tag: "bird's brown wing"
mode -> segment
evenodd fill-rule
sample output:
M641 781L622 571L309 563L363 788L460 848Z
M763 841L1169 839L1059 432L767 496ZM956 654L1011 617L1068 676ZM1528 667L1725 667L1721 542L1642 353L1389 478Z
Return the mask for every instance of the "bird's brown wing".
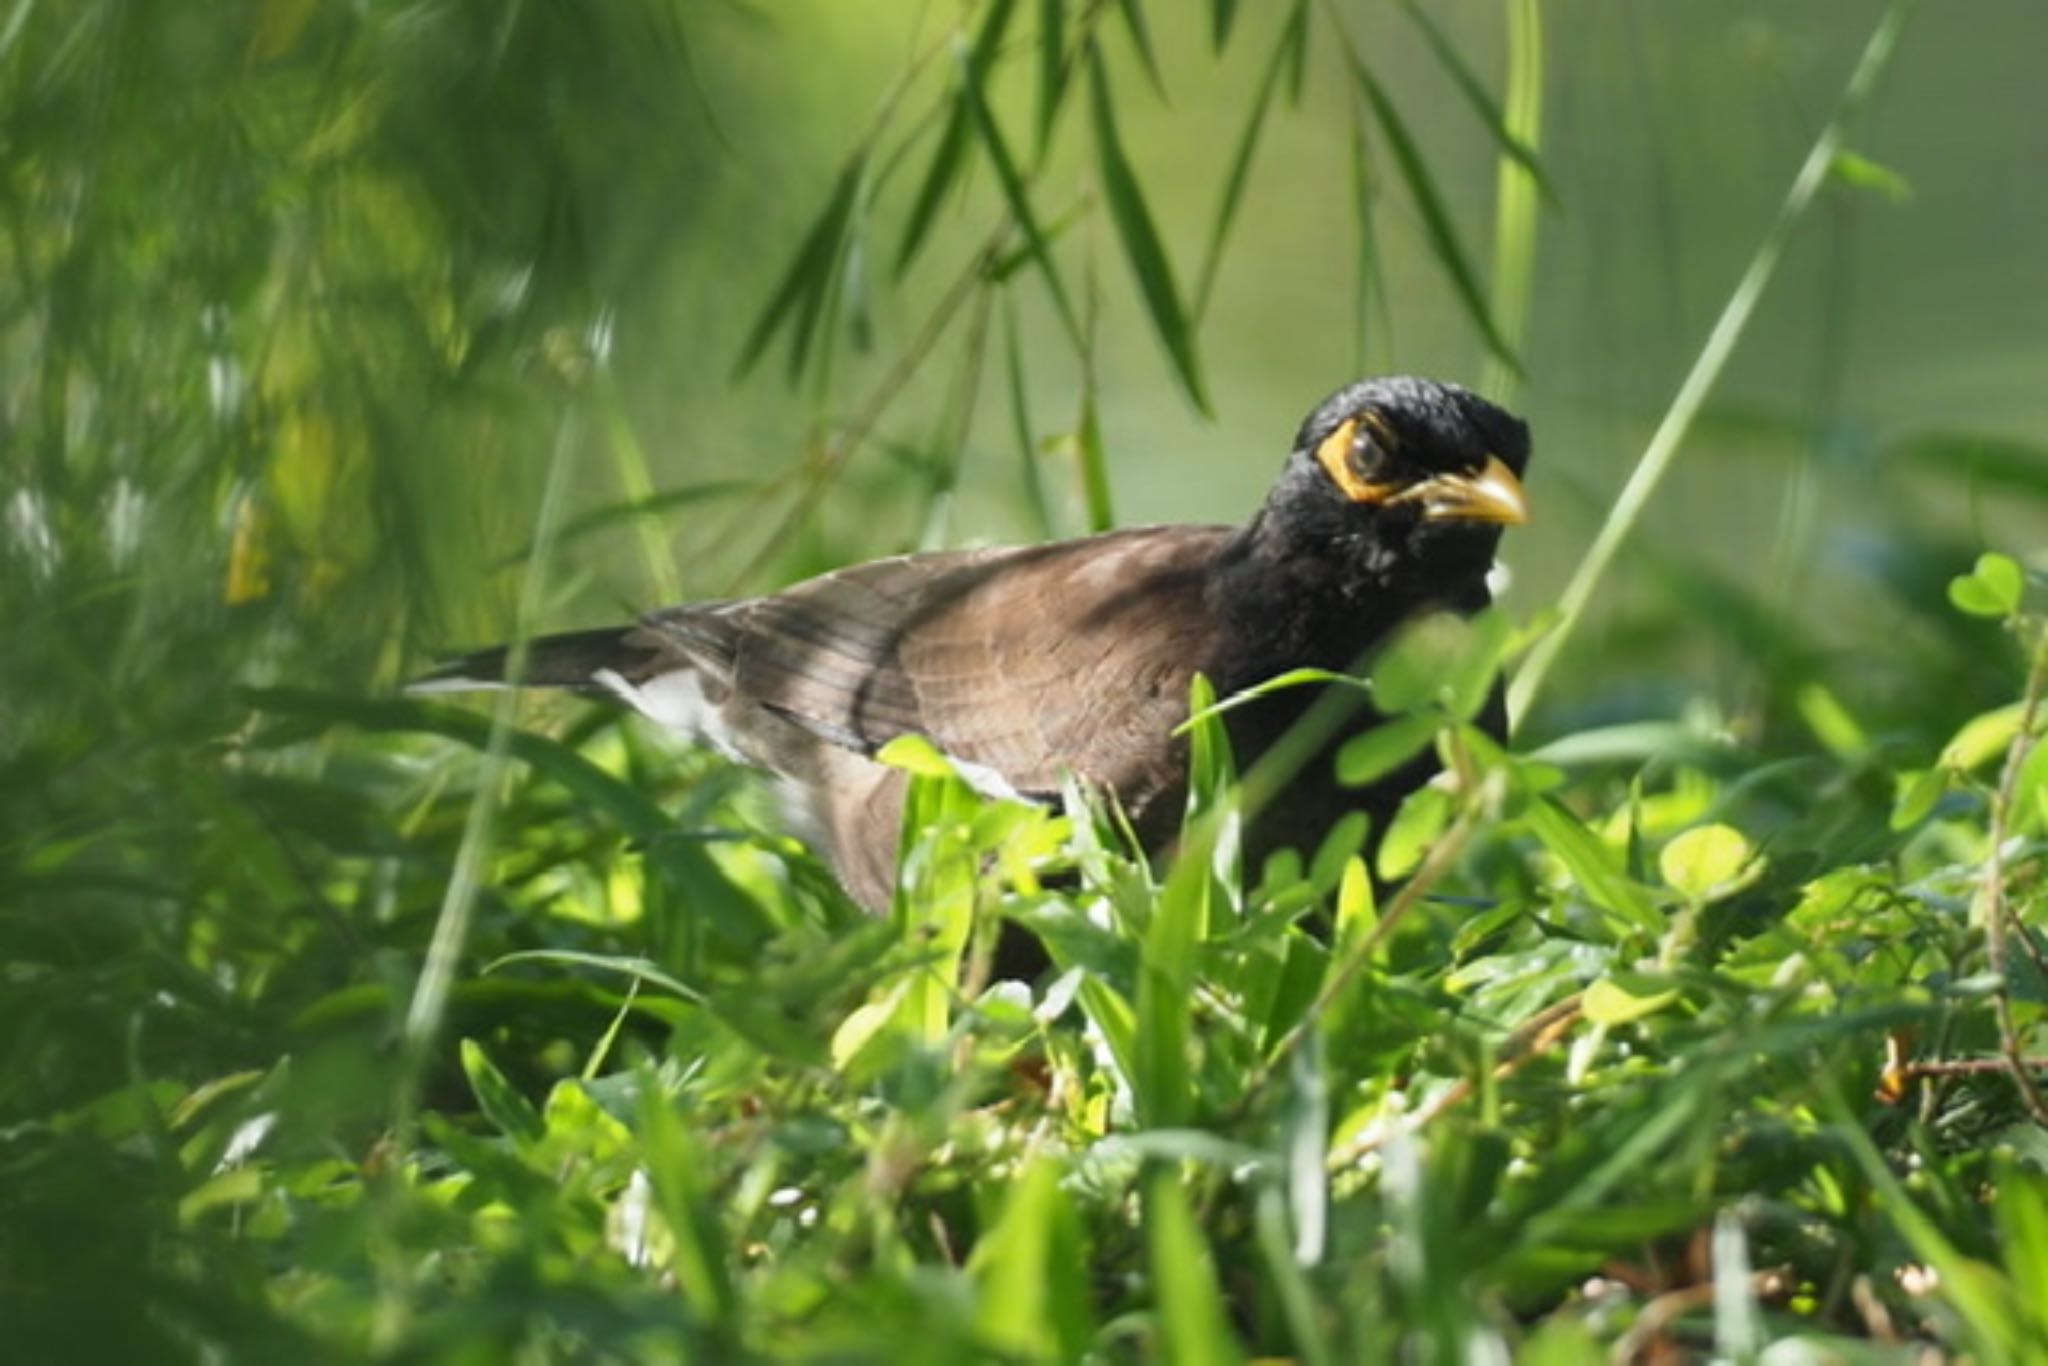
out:
M1110 787L1135 805L1179 784L1183 760L1168 733L1185 715L1189 679L1217 654L1221 631L1205 600L1206 569L1231 534L1229 527L1142 528L1047 546L900 557L836 571L729 612L738 632L732 675L737 696L770 710L834 744L867 755L901 734L923 734L949 753L1027 797L1053 795L1067 772Z

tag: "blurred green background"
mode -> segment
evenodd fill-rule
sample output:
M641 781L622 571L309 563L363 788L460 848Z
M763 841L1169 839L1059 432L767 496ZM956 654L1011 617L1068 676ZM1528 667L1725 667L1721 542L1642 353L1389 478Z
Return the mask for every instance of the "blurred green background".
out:
M1260 496L1301 413L1353 374L1412 371L1480 383L1486 350L1382 148L1372 171L1376 296L1360 314L1351 91L1318 9L1299 107L1276 103L1197 333L1213 418L1180 393L1093 190L1081 99L1062 112L1036 192L1094 328L1084 367L1028 267L1014 263L972 392L960 400L968 305L801 517L787 517L803 472L892 375L1004 203L987 166L971 166L943 204L930 248L899 280L890 266L951 77L942 4L630 5L594 12L447 3L349 8L271 0L194 9L22 5L4 35L9 134L6 310L9 603L82 651L213 684L303 671L385 687L433 652L505 634L550 455L565 458L563 523L665 493L670 502L571 539L545 578L534 626L591 623L665 598L770 586L827 564L913 545L1031 537L1000 338L1014 312L1034 440L1074 431L1091 372L1118 521L1240 519ZM2007 1L1921 13L1876 104L1851 135L1866 186L1836 185L1803 228L1703 423L1602 600L1602 629L1631 633L1626 649L1574 649L1556 706L1602 705L1621 683L1684 693L1714 632L1691 631L1658 583L1709 575L1814 649L1890 640L1907 547L1956 553L2042 525L2047 196L2030 176L2045 104L2028 66L2048 38L2039 6ZM1537 524L1510 544L1521 614L1554 598L1768 222L1880 7L1838 3L1563 7L1543 14L1541 157L1552 193L1539 214L1518 405L1538 432ZM1160 87L1139 78L1132 42L1110 40L1121 132L1180 280L1190 284L1283 8L1247 9L1219 55L1203 13L1153 15ZM1412 130L1470 260L1487 271L1498 146L1400 6L1335 7ZM880 128L844 300L800 383L785 383L780 346L739 382L733 363L850 154ZM37 651L15 652L16 731L47 702L82 721L91 684ZM1460 2L1430 8L1475 75L1497 86L1504 40L1498 5ZM1028 149L1034 74L1022 23L991 88ZM1063 532L1083 528L1072 460L1037 454ZM1753 638L1713 657L1710 692L1731 698L1755 663Z
M0 650L0 1136L12 1171L37 1172L0 1210L0 1280L54 1291L71 1256L104 1279L163 1265L144 1218L184 1188L94 1147L86 1106L153 1077L191 1085L268 1056L278 1033L403 1002L457 847L446 743L266 726L239 688L284 684L346 699L386 696L438 654L531 629L597 624L673 598L766 589L838 563L908 548L1079 533L1094 521L1239 520L1261 497L1303 412L1354 375L1409 371L1495 387L1535 428L1534 525L1509 540L1510 611L1526 621L1555 600L1736 283L1885 6L1860 0L1428 4L1431 28L1397 3L1150 7L1148 64L1122 5L1052 7L1098 27L1116 125L1192 326L1209 414L1191 401L1103 196L1084 73L1045 125L1029 3L989 55L989 109L1019 164L1077 323L1063 322L986 153L968 155L907 270L900 245L990 7L915 0L619 0L615 3L22 0L0 7ZM2048 523L2048 185L2042 178L2048 10L2033 0L1923 4L1686 448L1530 719L1531 736L1679 715L1772 752L1822 683L1884 744L1931 750L1966 717L2011 698L2009 638L1948 610L1943 589L1986 546L2038 553ZM1502 140L1461 86L1461 74L1501 101L1516 12L1540 14L1540 196L1518 379L1495 363L1385 124L1362 105L1340 32L1395 110L1491 311ZM339 1098L382 1093L378 1054L340 1050L299 1063L307 1133L375 1131ZM1200 285L1237 147L1269 87L1270 107L1209 292ZM604 821L555 805L523 837L605 854ZM522 918L516 898L491 906L494 951L571 933Z

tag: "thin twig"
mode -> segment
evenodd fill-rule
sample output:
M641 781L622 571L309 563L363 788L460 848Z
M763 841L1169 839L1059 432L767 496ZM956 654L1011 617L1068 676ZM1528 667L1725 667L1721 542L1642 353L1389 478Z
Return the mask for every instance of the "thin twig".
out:
M1979 900L1990 966L1997 979L1993 1000L2004 1064L2035 1123L2048 1127L2048 1107L2021 1050L2021 1043L2013 1015L2008 974L2010 963L2008 921L2012 914L2006 895L2005 845L2020 772L2034 746L2044 690L2048 690L2048 630L2043 630L2035 644L2026 682L2019 725L2006 754L2000 781L1991 801L1988 834L1989 846Z

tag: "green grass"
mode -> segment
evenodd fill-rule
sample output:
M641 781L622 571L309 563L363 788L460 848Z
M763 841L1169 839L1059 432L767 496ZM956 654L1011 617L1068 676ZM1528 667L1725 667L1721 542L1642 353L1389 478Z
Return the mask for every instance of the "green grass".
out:
M1239 867L1235 830L1273 771L1238 774L1202 693L1182 859L1155 867L1084 791L1055 811L984 803L917 743L890 754L916 775L895 909L866 917L784 827L767 783L605 710L556 698L474 708L396 698L393 683L429 650L560 617L619 582L710 593L893 547L890 527L835 522L858 499L937 536L991 429L1044 531L1111 520L1118 372L1138 368L1189 405L1223 391L1201 345L1264 201L1259 158L1300 130L1288 107L1328 90L1356 143L1360 286L1375 322L1392 307L1377 243L1407 231L1449 308L1511 383L1551 146L1534 7L1510 4L1507 98L1419 10L1418 51L1507 184L1487 296L1429 126L1337 6L1205 7L1194 46L1251 51L1210 220L1181 232L1138 134L1159 80L1181 99L1183 33L1162 5L979 4L934 20L895 86L783 221L724 245L691 217L719 156L768 167L741 106L711 128L691 53L731 37L718 6L621 3L586 21L459 0L349 11L264 2L238 14L101 2L19 8L0 28L0 95L14 142L0 174L0 347L9 462L0 495L0 1328L21 1360L1354 1360L1645 1357L2027 1361L2048 1355L2048 1043L2048 757L2040 570L1900 514L1861 548L1860 611L1822 629L1668 538L1593 559L1572 604L1618 599L1571 634L1538 608L1416 637L1361 681L1396 720L1345 748L1340 771L1359 783L1433 746L1450 776L1407 803L1367 869L1362 824L1260 868ZM663 488L642 355L680 257L759 255L772 227L779 255L729 340L799 372L801 459ZM2048 502L2040 449L1933 418L1869 484L1900 507L1981 478L2016 510ZM1536 652L1557 660L1509 750L1470 728L1493 675ZM1740 335L1737 315L1653 445L1650 480L1677 449ZM990 980L1000 926L1038 936L1057 965L1039 984ZM1766 413L1748 431L1820 481L1823 452ZM1122 307L1137 344L1113 356L1097 319ZM1882 166L1841 173L1801 193L1854 195ZM1004 393L980 384L998 305ZM794 62L789 34L744 37ZM1641 500L1607 520L1617 548Z

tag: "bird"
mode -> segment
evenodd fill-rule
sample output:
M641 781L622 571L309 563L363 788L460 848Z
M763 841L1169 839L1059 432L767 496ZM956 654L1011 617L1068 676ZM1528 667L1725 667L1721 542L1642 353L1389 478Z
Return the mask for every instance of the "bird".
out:
M830 571L770 594L668 606L624 624L530 640L516 677L507 677L515 651L500 645L452 660L410 685L414 693L511 686L566 689L623 703L662 725L781 778L845 889L867 909L884 913L893 898L906 772L876 757L897 736L925 736L985 795L1055 804L1070 776L1113 796L1149 852L1171 845L1186 801L1190 684L1201 673L1223 698L1295 669L1358 670L1406 621L1437 610L1470 615L1490 604L1489 576L1503 529L1529 519L1523 479L1532 446L1525 422L1454 383L1401 375L1338 388L1307 415L1264 502L1243 525L1152 524L1041 544L932 551L892 556ZM1222 714L1238 761L1255 761L1322 701L1352 708L1350 732L1324 725L1308 757L1251 818L1244 849L1252 859L1286 846L1309 851L1347 811L1363 810L1379 832L1403 797L1435 772L1428 755L1358 791L1338 784L1332 760L1344 737L1377 718L1357 688L1281 688ZM1506 724L1498 688L1480 724L1499 736Z

